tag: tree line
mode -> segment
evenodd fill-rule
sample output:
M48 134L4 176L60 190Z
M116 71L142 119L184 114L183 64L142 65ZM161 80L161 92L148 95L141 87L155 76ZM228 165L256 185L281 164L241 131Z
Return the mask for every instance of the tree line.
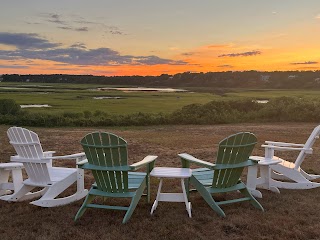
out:
M250 71L245 71L241 72L235 71L228 71L226 72L215 72L199 73L187 72L171 75L167 74L163 74L159 76L140 76L136 75L132 76L105 76L83 75L50 74L48 75L33 75L5 74L1 76L3 82L26 82L49 83L71 83L94 84L119 85L149 86L160 87L202 87L225 88L258 88L281 89L305 89L320 88L320 71L276 71L272 72Z

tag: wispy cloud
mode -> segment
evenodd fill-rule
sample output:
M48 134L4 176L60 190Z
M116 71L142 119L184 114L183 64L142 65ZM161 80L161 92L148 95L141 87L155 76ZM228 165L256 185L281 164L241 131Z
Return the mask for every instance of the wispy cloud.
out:
M183 56L191 56L195 55L195 52L186 52L184 53L180 54Z
M260 55L261 53L261 51L255 50L253 51L251 51L239 53L232 53L219 55L218 57L244 57L251 56Z
M319 14L314 18L319 19L320 19L320 14Z
M61 20L61 15L57 14L49 14L47 21L61 25L67 25L67 23L65 21Z
M95 65L106 66L129 65L156 65L160 64L177 65L185 65L189 63L181 60L164 59L154 55L146 56L122 55L117 51L107 48L87 49L83 43L76 43L68 47L63 48L60 44L52 43L36 34L12 33L0 33L0 44L11 45L15 46L17 50L0 50L0 59L34 59L49 60L61 63L65 63L77 65Z
M233 45L225 44L214 44L212 45L208 45L207 48L212 49L222 49L229 48Z
M231 65L226 64L224 65L220 65L217 67L222 68L233 68L233 66Z
M28 66L20 65L7 65L9 66L0 65L0 69L28 69L29 67Z
M116 26L108 25L104 23L93 21L89 21L80 16L74 15L65 16L65 15L53 13L41 13L40 16L42 20L43 21L47 23L54 24L55 24L57 28L70 31L86 32L90 31L93 28L98 28L102 29L102 31L108 34L117 35L126 35L126 33Z
M73 44L69 47L74 48L86 49L86 45L83 43L78 42L78 43Z
M318 64L318 62L316 61L308 61L304 62L297 62L289 63L292 65L307 65Z

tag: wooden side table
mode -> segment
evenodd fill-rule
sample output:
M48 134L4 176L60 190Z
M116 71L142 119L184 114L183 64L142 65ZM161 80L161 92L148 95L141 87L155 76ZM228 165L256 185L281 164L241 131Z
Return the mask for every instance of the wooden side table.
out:
M250 156L250 159L258 161L257 165L249 166L248 168L247 181L246 186L253 196L260 198L262 198L262 193L256 188L260 188L269 190L273 192L280 193L279 189L276 187L272 185L271 178L271 170L269 166L272 165L277 164L281 162L276 156L271 159L264 157L254 156ZM258 172L258 167L259 165L260 171L260 177L257 176Z
M160 167L156 167L151 171L150 176L156 177L160 178L160 181L157 194L156 199L153 204L151 211L151 216L157 207L159 201L174 202L184 202L189 216L191 219L191 204L188 200L186 192L185 184L184 183L184 179L191 177L192 173L191 169L187 168L176 168ZM161 190L164 178L180 178L181 181L182 193L162 193Z
M15 163L9 162L11 163L0 163L0 196L7 194L10 194L11 192L10 190L16 191L20 189L22 186L23 179L22 174L22 169L24 168L22 163ZM8 182L10 173L11 171L12 178L12 182Z

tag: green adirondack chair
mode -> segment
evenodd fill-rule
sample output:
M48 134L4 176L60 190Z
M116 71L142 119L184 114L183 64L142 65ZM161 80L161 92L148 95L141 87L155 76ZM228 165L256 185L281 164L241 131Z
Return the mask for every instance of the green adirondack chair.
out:
M87 158L87 162L78 166L84 169L88 169L92 171L95 181L81 207L78 211L75 217L75 221L81 217L87 208L98 208L118 210L123 210L127 211L123 220L123 224L129 220L145 189L147 186L147 200L150 201L150 193L149 174L153 168L157 156L147 156L141 161L131 165L128 165L128 161L127 142L122 138L110 133L104 132L94 132L86 135L81 141L81 142ZM91 203L97 196L114 198L132 198L131 202L129 207L119 206L111 206L95 203ZM147 172L131 172L146 165Z
M188 168L191 162L206 168L202 168L194 169L191 177L190 182L196 189L213 210L217 212L220 216L225 217L225 214L219 205L228 204L244 201L249 201L255 207L264 211L263 207L260 204L251 194L247 189L245 184L239 179L243 171L244 167L257 164L255 161L249 160L249 158L257 141L256 137L252 133L242 132L230 136L224 139L219 143L219 147L215 164L203 161L185 153L179 155L182 162L182 166ZM230 192L233 191L240 191L245 197L235 199L217 202L213 199L212 194Z

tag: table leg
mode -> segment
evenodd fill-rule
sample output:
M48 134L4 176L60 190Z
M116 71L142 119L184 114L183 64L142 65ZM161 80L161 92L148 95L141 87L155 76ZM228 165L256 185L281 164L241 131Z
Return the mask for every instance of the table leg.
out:
M23 184L21 183L23 183L22 170L20 169L12 169L12 177L14 188L14 192L17 192L21 188Z
M248 166L247 182L246 184L247 188L252 195L258 198L262 198L262 196L261 192L256 189L257 185L257 181L258 165Z
M186 209L190 218L192 217L191 214L191 202L188 201L188 198L186 192L185 184L184 179L181 179L181 185L183 193L185 205L186 205Z
M259 187L269 190L276 193L280 193L279 189L277 187L273 186L272 187L271 178L271 169L269 165L263 166L262 164L260 167L261 178L262 180L262 184L259 184Z
M7 184L8 186L9 172L9 171L4 169L0 169L0 196L7 194L9 194L12 192L8 191Z
M160 194L161 196L161 191L163 180L164 179L160 178L160 181L158 189L156 198L153 204L150 214L152 215L155 209L157 208L159 200Z

